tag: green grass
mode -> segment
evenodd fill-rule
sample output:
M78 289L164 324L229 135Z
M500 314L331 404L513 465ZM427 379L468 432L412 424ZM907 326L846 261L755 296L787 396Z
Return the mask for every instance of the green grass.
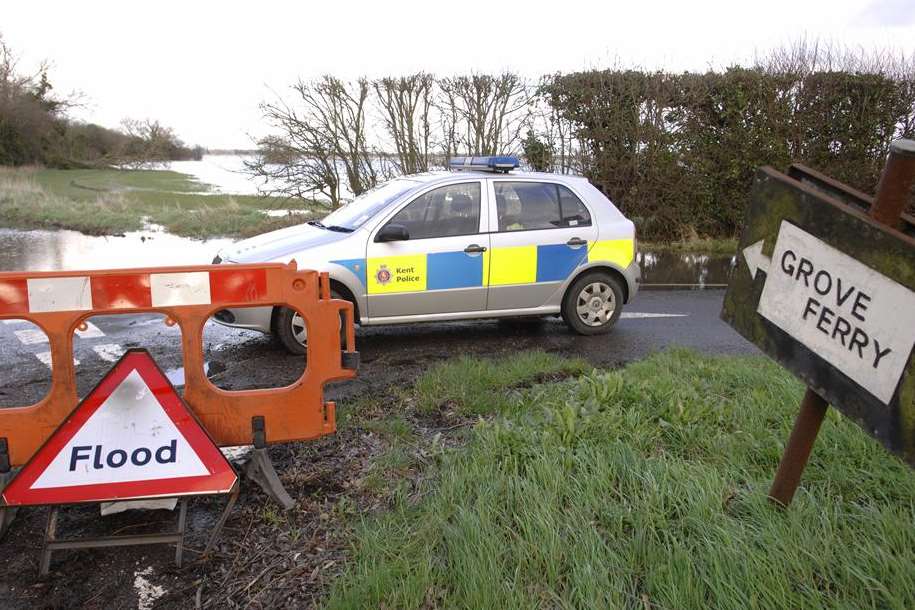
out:
M134 191L195 193L206 193L210 186L195 181L188 175L171 171L149 170L83 169L64 170L40 168L32 170L33 177L36 183L54 194L73 199L92 199L99 193Z
M357 529L350 569L334 585L328 607L601 608L915 608L915 474L849 421L831 412L824 424L795 503L784 512L767 501L766 493L798 406L803 387L766 358L704 357L689 351L675 349L615 372L592 372L564 382L524 387L516 399L505 401L499 395L540 378L542 368L503 361L478 364L465 358L436 368L419 379L412 398L419 407L453 401L457 410L494 416L477 422L463 447L445 450L427 465L415 491L404 485L394 494L392 511L365 519ZM522 355L518 362L542 362L543 355ZM508 374L501 384L493 382L493 369ZM533 374L526 379L510 373L523 370Z
M733 255L737 250L738 244L738 240L734 238L717 239L709 238L698 238L689 240L668 242L639 242L639 250L649 252L675 252L705 254L722 254Z
M416 385L417 407L420 412L427 413L444 408L454 408L459 415L469 416L506 411L519 404L520 390L531 384L584 373L589 367L583 360L569 360L555 355L542 352L530 352L498 360L481 359L464 356L451 362L434 366L419 379Z
M259 196L208 194L210 187L193 180L190 176L172 171L97 169L64 170L25 168L14 169L0 168L0 216L3 226L28 229L41 228L49 229L66 228L93 234L117 234L141 229L148 222L164 226L170 232L188 237L203 238L218 236L249 236L270 230L304 222L314 216L315 203ZM268 209L292 209L295 213L280 217L269 217L262 211Z

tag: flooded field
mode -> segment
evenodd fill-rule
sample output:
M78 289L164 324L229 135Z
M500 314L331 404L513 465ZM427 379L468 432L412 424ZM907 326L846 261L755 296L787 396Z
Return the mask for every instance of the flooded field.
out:
M730 272L736 264L736 257L729 255L716 254L712 255L692 253L672 252L640 252L637 257L641 268L643 286L664 289L685 289L722 288L726 286Z
M229 194L248 195L258 194L258 184L250 175L245 172L245 161L254 158L248 155L204 155L201 160L171 161L163 168L192 176L196 181L211 186L214 192Z
M78 232L66 230L52 231L39 230L27 231L0 229L0 271L45 271L175 265L209 264L219 249L230 243L231 239L196 240L175 236L160 230L129 232L122 236L88 236Z

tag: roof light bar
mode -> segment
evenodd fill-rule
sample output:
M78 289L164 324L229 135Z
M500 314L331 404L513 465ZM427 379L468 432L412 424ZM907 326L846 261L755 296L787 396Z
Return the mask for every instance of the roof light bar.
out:
M449 161L449 167L453 170L465 170L486 171L506 173L517 168L520 164L518 158L511 156L468 156L464 157L452 157Z

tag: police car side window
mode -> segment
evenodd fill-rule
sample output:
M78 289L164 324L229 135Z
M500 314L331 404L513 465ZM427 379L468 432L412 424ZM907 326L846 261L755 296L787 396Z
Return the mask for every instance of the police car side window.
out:
M494 185L500 231L530 230L584 226L590 226L591 220L587 209L579 199L566 187L553 183L496 181Z
M591 226L591 218L587 209L580 199L566 187L561 185L556 185L559 194L560 210L561 214L562 226L566 227L581 226Z
M444 186L425 193L400 210L387 224L400 224L407 229L411 240L474 234L479 232L481 197L480 182L470 182Z

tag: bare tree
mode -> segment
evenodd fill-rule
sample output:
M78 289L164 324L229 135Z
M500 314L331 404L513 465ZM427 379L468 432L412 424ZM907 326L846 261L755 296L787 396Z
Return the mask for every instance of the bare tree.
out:
M395 149L397 159L395 166L398 173L407 174L429 171L432 134L430 115L433 105L435 79L431 74L417 73L409 76L394 78L383 78L373 82L381 112L383 125Z
M466 152L469 148L469 144L461 138L459 131L461 122L461 118L458 109L457 95L453 89L442 87L440 82L440 96L434 102L439 115L442 138L441 148L445 159L458 154L462 150Z
M378 183L378 171L373 163L374 151L368 141L368 100L371 84L364 78L350 83L328 75L312 81L300 81L292 87L296 94L296 105L291 105L281 99L260 105L266 120L277 132L259 141L262 154L247 164L248 172L265 180L264 192L300 197L318 193L324 195L332 207L338 207L342 201L344 184L352 194L358 196ZM341 175L345 176L345 183L341 182Z
M118 163L135 169L159 165L178 157L178 153L184 148L183 142L178 138L173 129L163 125L158 120L146 119L141 120L126 118L121 121L121 131L128 136L115 156Z
M246 162L246 169L256 178L262 181L261 191L269 194L304 199L322 195L333 209L341 205L341 186L335 146L323 125L280 100L275 102L261 104L261 109L268 124L280 134L265 137L258 141L259 154L252 160Z
M564 174L583 172L583 164L582 160L584 147L575 135L574 124L562 113L558 104L551 103L550 85L562 75L558 74L542 76L529 104L529 127L546 146L551 151L552 171Z
M448 153L457 152L457 145L463 144L468 154L499 154L514 151L519 144L527 113L530 97L527 84L518 74L504 73L498 76L479 74L442 79L439 84L444 96L446 140L450 139L447 126L452 132Z
M378 180L377 173L372 163L371 152L367 138L367 111L366 104L369 93L369 82L362 77L354 83L348 83L336 77L326 75L320 79L309 83L299 82L295 88L319 128L325 131L337 157L342 162L351 192L357 196L376 185Z

